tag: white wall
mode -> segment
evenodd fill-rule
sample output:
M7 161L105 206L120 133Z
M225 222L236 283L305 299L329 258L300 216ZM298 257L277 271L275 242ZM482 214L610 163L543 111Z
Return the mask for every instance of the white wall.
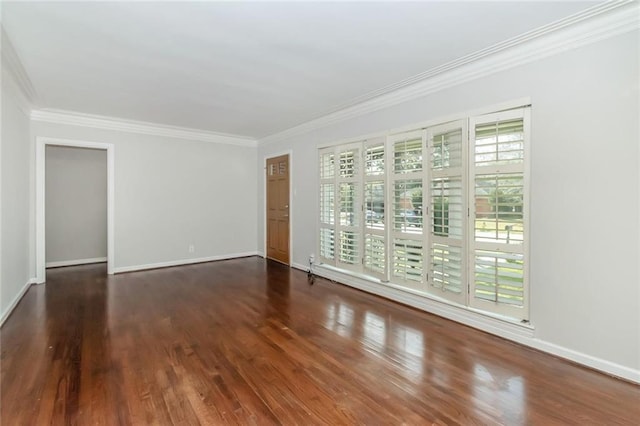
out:
M5 67L5 62L3 59L2 76L1 146L0 165L1 181L0 179L1 209L0 232L1 238L0 261L0 324L4 321L27 287L33 275L29 271L30 229L29 225L30 213L30 157L28 105L12 75ZM7 40L3 39L3 50Z
M316 252L317 193L317 146L425 121L458 114L464 118L465 112L528 96L532 102L530 279L531 283L531 321L535 328L534 337L525 343L640 381L640 295L638 269L639 132L638 127L639 36L637 31L564 52L439 91L420 98L291 137L269 138L267 145L259 145L258 168L262 171L263 157L289 149L293 151L292 180L294 195L292 204L293 264L306 265L309 254ZM258 222L259 247L264 247L264 217L261 210ZM263 173L258 186L260 205L264 202Z
M38 121L32 121L32 138L46 137L114 144L114 164L115 193L114 200L115 216L114 267L116 272L147 267L184 263L189 261L256 253L257 192L256 153L255 147L205 142ZM189 252L189 245L194 245L194 253Z
M46 221L46 264L71 264L93 259L103 259L107 257L107 152L103 150L48 145L45 150L46 178L46 199L45 203Z

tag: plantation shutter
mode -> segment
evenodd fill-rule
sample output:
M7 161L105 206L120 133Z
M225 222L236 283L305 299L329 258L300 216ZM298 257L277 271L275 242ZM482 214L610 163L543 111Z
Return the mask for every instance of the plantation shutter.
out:
M335 249L336 203L336 196L335 192L336 182L336 168L334 148L330 148L320 150L319 157L320 176L319 177L320 186L319 190L320 194L319 205L320 216L319 227L319 257L321 262L326 264L335 265L336 258Z
M390 249L391 253L391 280L395 283L411 288L424 291L425 271L424 252L423 189L425 177L423 158L426 148L424 130L411 132L390 136L389 143L391 150L392 168L391 172L391 187L389 191L389 201L390 207L385 210L392 215L389 222L391 239Z
M527 286L527 266L525 262L527 246L526 215L527 210L526 153L528 149L528 107L474 118L470 120L471 136L470 182L471 187L469 203L473 206L473 213L470 218L471 276L471 306L516 318L528 319Z
M337 265L342 268L360 272L362 268L362 249L363 241L361 229L362 223L363 198L362 191L362 177L363 169L361 151L362 143L357 143L339 147L337 155L337 193L338 215L336 222Z
M428 284L428 292L461 304L465 304L467 288L465 273L464 237L466 229L466 183L464 177L466 158L465 152L467 136L466 123L461 121L428 128L429 162L429 240L428 257L429 261Z
M366 142L364 149L364 254L363 269L369 275L386 280L386 263L385 196L385 149L384 138Z
M317 238L319 258L322 263L365 275L424 296L515 319L528 320L528 187L529 107L523 107L368 140L319 149L319 229Z

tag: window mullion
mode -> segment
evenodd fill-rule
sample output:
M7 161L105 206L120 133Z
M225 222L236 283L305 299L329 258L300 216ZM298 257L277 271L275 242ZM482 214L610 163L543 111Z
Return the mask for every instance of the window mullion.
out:
M333 259L324 260L345 269L365 274L419 292L485 311L526 319L528 315L529 157L529 109L523 108L446 123L405 133L389 135L384 138L333 147L335 173L331 177L321 176L320 249L324 255L330 245L329 232L333 232ZM327 212L333 198L333 223Z

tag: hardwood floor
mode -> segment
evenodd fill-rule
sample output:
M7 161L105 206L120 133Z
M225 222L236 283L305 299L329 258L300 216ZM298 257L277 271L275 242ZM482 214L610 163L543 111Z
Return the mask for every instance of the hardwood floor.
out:
M637 425L640 420L640 388L461 325L321 279L310 286L305 273L256 257L110 276L102 264L48 270L47 285L32 286L1 331L1 421L7 425L76 424L132 425L153 424L211 425L226 424L330 424L522 424Z

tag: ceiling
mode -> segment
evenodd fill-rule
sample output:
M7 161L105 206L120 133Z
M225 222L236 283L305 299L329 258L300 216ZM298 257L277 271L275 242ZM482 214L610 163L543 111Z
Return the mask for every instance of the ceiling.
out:
M2 24L24 66L37 94L37 107L58 109L173 125L257 138L273 134L383 93L390 86L469 54L586 9L597 3L576 1L548 2L426 2L5 2L2 6Z

